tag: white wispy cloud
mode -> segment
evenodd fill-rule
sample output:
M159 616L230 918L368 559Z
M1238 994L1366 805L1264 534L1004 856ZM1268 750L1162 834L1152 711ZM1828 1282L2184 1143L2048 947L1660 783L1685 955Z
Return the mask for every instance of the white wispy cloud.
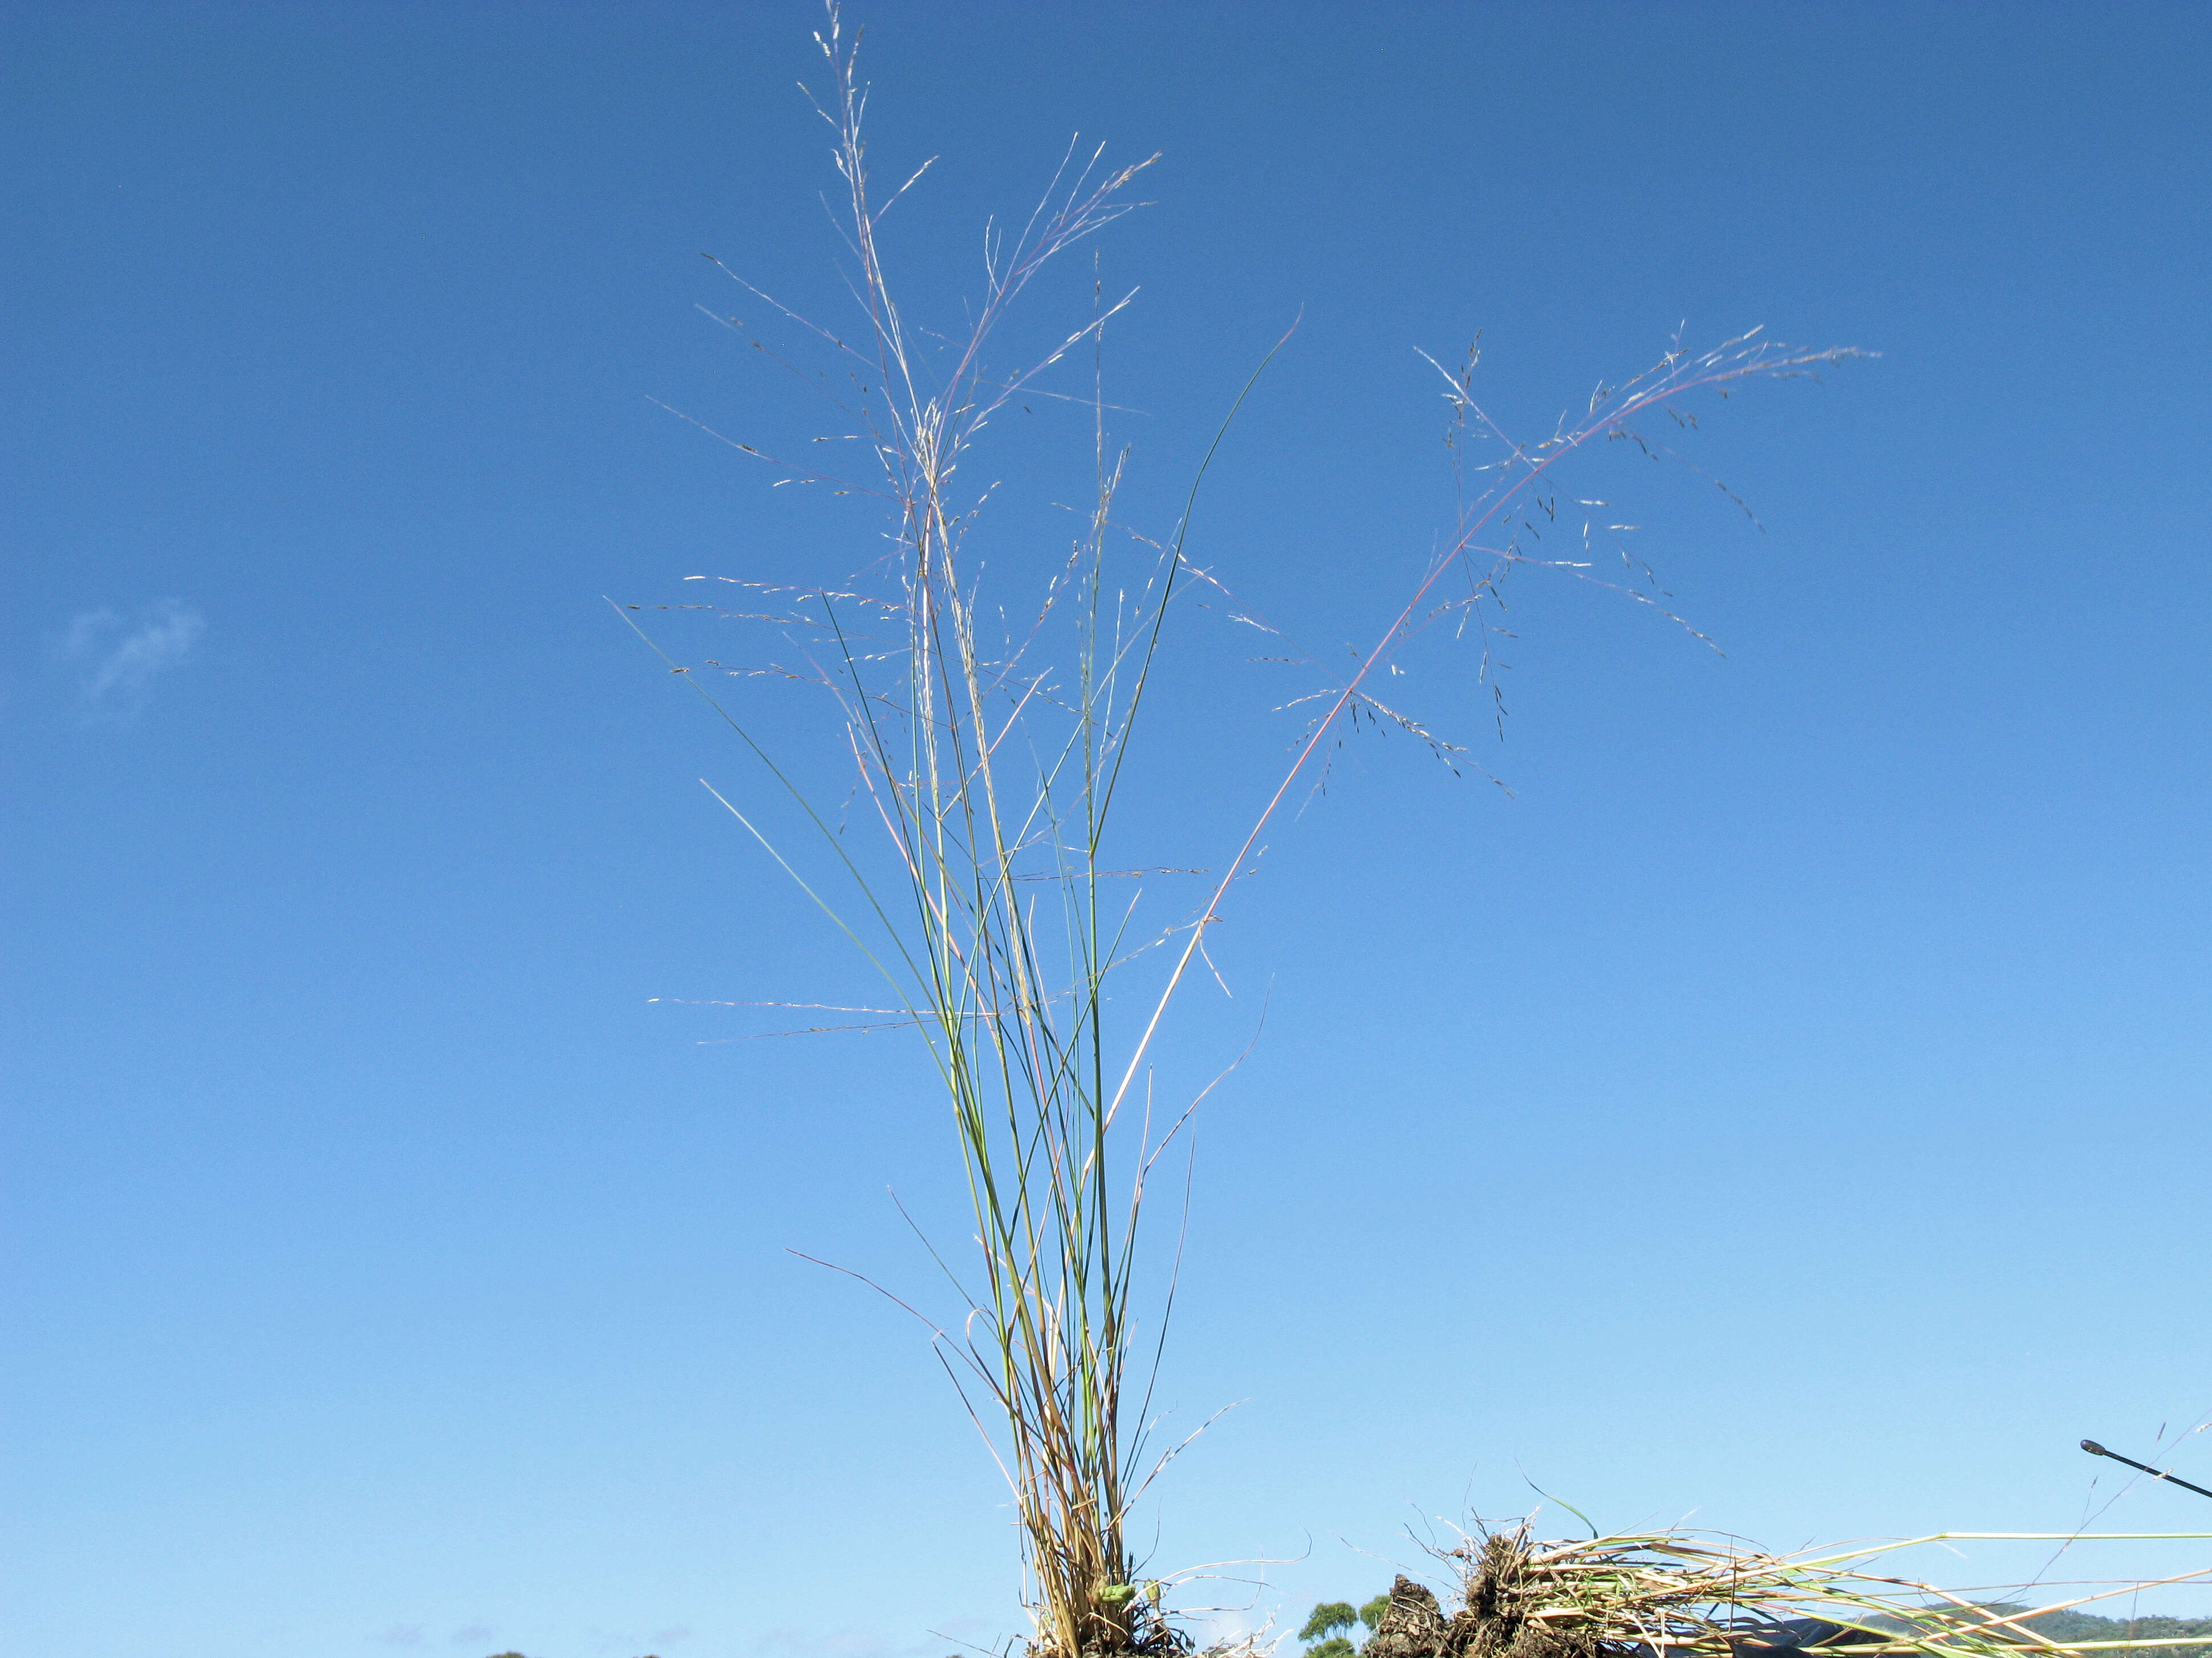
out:
M188 662L193 649L205 630L205 618L198 610L178 599L164 599L146 606L129 618L105 608L80 613L71 619L58 643L57 655L79 667L80 712L89 719L103 720L130 720L144 708L157 680Z

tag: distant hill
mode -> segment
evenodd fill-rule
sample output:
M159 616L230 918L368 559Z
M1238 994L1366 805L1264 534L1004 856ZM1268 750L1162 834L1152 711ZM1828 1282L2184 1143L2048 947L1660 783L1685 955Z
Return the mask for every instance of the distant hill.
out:
M2058 1642L2152 1640L2183 1637L2202 1637L2204 1643L2143 1649L2131 1655L2124 1648L2087 1658L2212 1658L2212 1619L2187 1619L2158 1616L2122 1619L2075 1611L2061 1611L2022 1620L2022 1626ZM2010 1617L2031 1610L2025 1604L1980 1603L1983 1610Z
M2124 1619L2075 1611L2051 1612L2027 1622L2027 1626L2058 1641L2147 1640L2190 1636L2204 1637L2207 1645L2148 1649L2145 1658L2160 1658L2160 1655L2185 1655L2186 1658L2206 1658L2212 1654L2212 1619L2184 1619L2169 1617L2148 1617Z

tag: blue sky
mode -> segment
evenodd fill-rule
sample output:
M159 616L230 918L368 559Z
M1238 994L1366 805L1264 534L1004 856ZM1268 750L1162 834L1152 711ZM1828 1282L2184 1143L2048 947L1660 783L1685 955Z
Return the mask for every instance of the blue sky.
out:
M1164 1051L1170 1084L1257 1045L1206 1109L1167 1400L1176 1428L1243 1401L1177 1464L1148 1523L1160 1567L1249 1558L1246 1621L1377 1588L1454 1521L1520 1512L1540 1485L1610 1526L1689 1517L1774 1545L1942 1528L2205 1527L2206 1505L2081 1455L2085 1434L2212 1485L2207 1221L2209 570L2203 494L2212 23L2185 6L938 6L860 3L882 171L941 155L891 242L915 313L957 325L986 217L1027 209L1073 131L1160 165L1099 249L1103 280L1141 290L1105 354L1133 455L1130 517L1164 527L1219 415L1267 345L1297 321L1207 482L1192 555L1317 651L1369 637L1452 510L1433 369L1482 331L1480 396L1537 436L1596 381L1749 327L1881 357L1712 406L1688 456L1757 509L1757 531L1696 474L1595 455L1587 493L1620 499L1682 613L1727 653L1571 582L1517 586L1502 744L1463 652L1409 657L1405 694L1513 788L1449 779L1406 742L1359 743L1271 846L1220 933L1229 988L1189 1002ZM1013 1540L993 1473L912 1327L787 1246L914 1284L924 1266L884 1192L951 1217L952 1146L915 1054L887 1035L749 1041L758 1018L671 999L853 999L856 968L698 786L761 781L602 603L681 603L686 574L834 581L877 531L863 512L788 489L659 405L738 435L799 434L812 415L700 310L733 303L707 253L825 316L843 304L826 137L793 84L814 71L807 5L6 7L6 650L9 792L4 1618L9 1647L105 1658L927 1658L1017 1628ZM1221 859L1281 763L1300 689L1196 612L1171 647L1142 819L1168 862ZM1005 571L1082 446L1051 412L1006 434ZM2100 1557L2097 1575L2179 1571L2203 1558L2147 1545ZM1087 305L1087 266L1040 293L1037 331ZM1942 1568L1962 1582L2013 1574L1987 1549Z

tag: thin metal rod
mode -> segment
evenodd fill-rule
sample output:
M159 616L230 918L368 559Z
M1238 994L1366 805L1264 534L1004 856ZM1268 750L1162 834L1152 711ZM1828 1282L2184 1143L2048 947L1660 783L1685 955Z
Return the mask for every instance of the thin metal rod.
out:
M2212 1491L2173 1475L2111 1451L2094 1440L2083 1439L2080 1447L2088 1454L2113 1460L2208 1497L2212 1497Z

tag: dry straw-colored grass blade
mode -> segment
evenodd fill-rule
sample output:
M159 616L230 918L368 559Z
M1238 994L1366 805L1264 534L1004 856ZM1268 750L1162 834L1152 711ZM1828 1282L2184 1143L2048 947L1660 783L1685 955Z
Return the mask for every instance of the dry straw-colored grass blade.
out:
M2118 1540L2117 1536L1953 1533L1790 1555L1771 1554L1732 1540L1675 1530L1537 1541L1525 1524L1480 1535L1443 1553L1460 1579L1459 1606L1448 1617L1428 1589L1401 1576L1365 1658L1747 1658L1808 1653L1851 1658L1996 1658L2204 1645L2203 1633L2123 1641L2057 1639L2036 1626L2038 1620L2150 1586L2127 1582L2039 1604L2020 1585L1964 1593L1879 1569L1885 1557L1927 1546L1972 1540L2066 1543ZM2158 1581L2163 1584L2212 1579L2212 1567ZM2212 1533L2160 1533L2160 1538L2212 1539Z

